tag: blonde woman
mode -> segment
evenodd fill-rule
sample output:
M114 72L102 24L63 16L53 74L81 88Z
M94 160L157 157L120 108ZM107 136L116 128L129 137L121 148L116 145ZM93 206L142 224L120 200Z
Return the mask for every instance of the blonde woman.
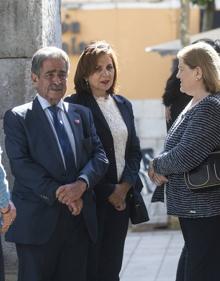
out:
M208 156L220 143L220 59L218 54L210 45L200 42L183 48L178 54L178 61L179 59L177 78L180 79L180 90L188 95L192 96L192 99L180 115L168 133L165 143L164 152L153 160L149 173L151 179L159 185L168 180L166 186L167 204L168 214L178 216L185 243L186 259L180 259L176 281L219 281L220 275L220 269L219 265L220 255L220 186L213 189L200 192L192 192L186 186L184 179L184 173L191 170L201 164Z

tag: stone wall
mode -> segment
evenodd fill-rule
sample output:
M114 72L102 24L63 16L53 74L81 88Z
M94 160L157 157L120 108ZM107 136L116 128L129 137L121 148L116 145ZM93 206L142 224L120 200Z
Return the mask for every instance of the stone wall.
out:
M161 99L148 99L144 100L131 100L133 107L134 114L135 118L135 122L137 133L140 139L141 148L153 148L156 155L162 151L163 149L164 140L166 135L166 126L164 110Z
M41 47L46 46L61 46L61 22L60 13L61 5L60 0L5 0L0 2L0 89L0 140L0 144L3 149L3 163L6 168L11 187L13 179L10 173L7 158L4 149L4 135L2 127L4 113L8 109L20 104L30 101L35 94L33 90L30 78L30 66L31 58L34 52ZM13 244L3 243L6 265L7 281L16 280L15 274L17 269L16 264L17 261Z
M163 149L166 132L165 111L161 99L148 99L144 100L131 100L132 104L134 113L135 122L137 134L139 136L140 140L141 149L152 148L155 156L159 154ZM151 203L152 194L146 186L145 182L143 181L144 186L142 190L142 194L149 213L150 221L146 223L136 227L136 229L147 229L151 225L163 226L167 226L168 222L168 218L167 214L166 205L160 202ZM148 179L148 183L153 191L156 186ZM142 164L141 166L143 169L144 167Z

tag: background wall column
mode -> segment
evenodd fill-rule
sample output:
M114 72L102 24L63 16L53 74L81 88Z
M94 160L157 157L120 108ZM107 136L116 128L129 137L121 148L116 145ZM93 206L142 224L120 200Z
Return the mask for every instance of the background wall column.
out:
M61 46L61 22L60 13L61 5L60 0L5 0L0 2L0 106L0 143L4 152L4 136L2 122L5 111L10 108L23 103L30 101L34 94L30 78L30 66L31 58L34 52L41 47L46 46ZM4 249L7 276L6 281L16 280L15 274L17 269L17 261L13 245L7 243L3 243ZM6 168L11 187L13 179L10 173L6 155L3 152L3 163Z

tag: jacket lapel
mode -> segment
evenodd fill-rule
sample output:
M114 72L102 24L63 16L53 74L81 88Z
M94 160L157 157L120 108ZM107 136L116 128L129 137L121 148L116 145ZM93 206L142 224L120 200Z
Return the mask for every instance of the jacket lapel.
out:
M128 132L128 137L129 137L131 133L130 129L131 131L131 126L130 119L131 121L130 114L130 113L126 104L125 105L125 101L121 98L119 97L121 96L112 95L114 96L112 96L117 105L123 119L126 125Z
M79 114L75 111L74 112L73 106L72 108L70 103L64 102L64 109L66 113L66 115L69 121L71 128L72 129L75 142L76 163L76 167L80 166L79 165L80 157L80 152L78 148L80 148L81 147L80 142L81 138L80 137L82 133L83 128L81 127L83 126L81 118Z
M110 131L110 129L106 120L104 116L95 99L92 95L85 95L87 96L83 96L83 104L91 110L93 115L94 119L97 119L101 125L99 126L104 126L106 129Z
M33 144L36 144L41 147L35 148L40 150L45 155L50 154L50 158L54 159L50 162L57 164L53 166L58 166L58 170L62 171L65 170L64 167L63 162L57 142L52 129L50 125L46 115L41 106L37 98L35 98L33 102L33 105L32 110L28 110L27 115L26 122L30 124L28 125L31 129L32 134L31 136L33 140Z
M112 137L110 129L107 122L95 99L92 95L85 95L79 97L80 101L80 103L86 106L87 107L89 107L92 112L94 119L97 119L99 126L103 126L107 129L111 136ZM131 131L131 126L130 122L131 118L130 117L130 113L125 103L125 102L120 96L112 95L113 98L117 105L123 119L126 125L128 132L128 138L130 137Z

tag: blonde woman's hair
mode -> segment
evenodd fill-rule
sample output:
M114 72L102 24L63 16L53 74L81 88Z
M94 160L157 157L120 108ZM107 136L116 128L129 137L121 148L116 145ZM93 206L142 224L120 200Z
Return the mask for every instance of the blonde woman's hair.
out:
M184 64L188 65L191 69L195 69L196 67L200 67L202 71L202 77L206 90L211 93L215 93L219 91L220 91L220 58L217 52L215 51L213 47L208 44L204 42L199 42L185 47L181 50L179 51L177 55L178 59L182 59Z

